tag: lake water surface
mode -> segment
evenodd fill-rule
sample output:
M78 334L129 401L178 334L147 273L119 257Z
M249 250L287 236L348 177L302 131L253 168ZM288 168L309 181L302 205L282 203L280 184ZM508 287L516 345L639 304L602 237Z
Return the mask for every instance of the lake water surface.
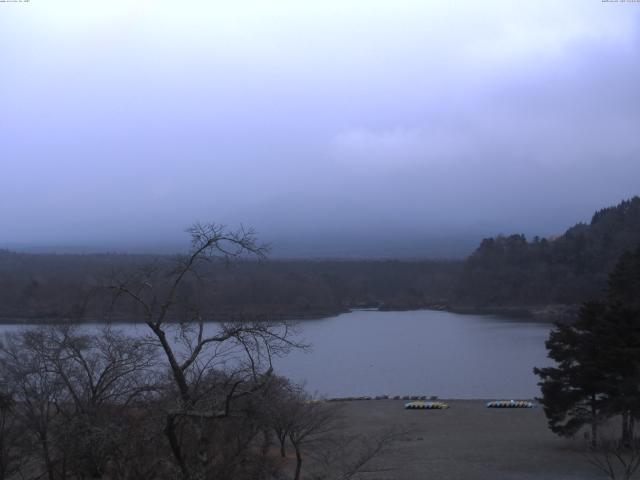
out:
M298 351L275 361L276 372L305 383L308 390L325 396L398 395L436 395L442 398L484 398L531 398L539 395L536 378L532 372L533 367L549 365L544 344L551 326L547 324L512 320L502 317L456 314L447 312L426 310L399 312L362 311L348 313L325 319L304 321L300 323L300 338L313 346L310 352ZM139 331L143 326L123 325L124 330ZM16 325L0 325L0 331L16 330Z
M547 324L517 321L492 316L462 315L439 311L422 310L401 312L356 311L327 319L303 322L301 328L303 338L313 345L312 353L295 352L275 363L281 373L299 381L306 380L308 390L331 396L388 395L436 395L442 398L531 398L538 395L537 378L532 372L533 367L549 365L544 344L552 325Z

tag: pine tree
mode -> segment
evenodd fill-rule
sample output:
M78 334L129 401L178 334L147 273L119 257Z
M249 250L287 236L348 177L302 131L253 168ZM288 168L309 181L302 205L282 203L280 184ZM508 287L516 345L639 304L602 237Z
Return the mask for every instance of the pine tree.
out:
M620 414L622 418L622 440L625 445L629 445L633 438L633 427L636 419L640 418L640 245L635 251L624 253L609 276L609 287L607 293L607 310L601 330L601 338L607 361L606 370L609 376L609 394L611 398L609 408L613 414Z
M540 401L544 408L550 429L555 433L562 436L572 436L587 424L591 426L591 441L594 446L597 441L597 427L605 412L607 401L607 383L601 367L600 346L595 330L606 308L599 302L588 302L583 305L577 322L573 324L558 324L547 341L548 356L557 362L557 367L535 368L533 372L542 378L540 384L543 396Z
M608 398L606 404L608 416L620 415L622 419L622 443L629 446L633 436L633 424L635 419L640 417L640 319L637 311L619 303L608 304L605 312L597 329L597 333L600 343L600 358L602 371L606 378L605 383L605 388Z
M609 304L619 304L640 313L640 245L632 252L627 252L623 254L617 263L614 269L609 276L609 285L607 298Z
M634 421L640 417L640 247L633 252L624 253L609 278L609 287L605 300L587 302L582 306L577 321L570 325L560 324L552 331L546 344L549 357L558 363L555 367L533 369L541 379L540 385L543 395L541 399L551 430L559 435L571 436L587 424L591 425L593 446L597 441L597 426L600 421L619 414L622 419L622 442L628 445L633 438Z

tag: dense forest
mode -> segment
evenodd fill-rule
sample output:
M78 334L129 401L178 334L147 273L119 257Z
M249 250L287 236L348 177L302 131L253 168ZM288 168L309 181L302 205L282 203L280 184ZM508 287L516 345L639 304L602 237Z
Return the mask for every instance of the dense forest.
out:
M485 239L466 261L450 260L241 260L230 263L212 261L203 268L201 277L187 282L181 292L184 297L197 297L204 313L211 319L297 318L326 316L353 308L374 307L386 309L439 308L477 309L526 308L554 305L577 305L585 298L599 296L606 288L608 274L621 254L640 244L640 197L634 197L615 206L597 211L589 224L576 224L559 237L526 239L524 235L499 236ZM175 258L119 254L66 255L17 253L0 250L0 320L5 321L52 321L67 319L82 321L127 320L135 316L136 305L120 304L116 310L112 306L112 294L104 287L114 278L131 276L142 270L149 272L160 271Z
M444 304L451 295L454 279L461 266L461 261L337 261L267 260L263 261L241 260L230 263L214 262L203 266L201 278L187 281L181 292L184 296L197 296L204 313L211 319L237 318L241 319L319 317L342 312L352 308L374 307L410 309L438 303ZM111 305L112 295L105 287L115 277L125 277L141 270L163 270L174 258L136 255L77 255L23 254L4 252L0 254L0 318L5 322L18 320L47 322L65 318L88 321L97 321L109 318L113 320L129 320L134 312L121 305L114 310Z
M524 306L558 304L573 305L581 303L586 298L594 298L602 295L607 285L607 276L623 253L634 249L640 242L640 197L634 197L615 206L596 211L589 225L581 223L570 228L562 235L554 239L536 238L529 242L523 235L500 236L483 240L480 246L467 260L457 282L454 297L456 303L478 306Z

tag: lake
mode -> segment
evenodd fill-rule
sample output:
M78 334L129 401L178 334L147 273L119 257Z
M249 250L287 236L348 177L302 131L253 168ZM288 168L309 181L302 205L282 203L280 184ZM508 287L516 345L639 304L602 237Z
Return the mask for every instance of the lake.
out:
M300 382L306 380L307 389L327 396L396 395L436 395L442 398L530 398L540 395L536 377L532 372L533 367L549 365L544 344L552 325L540 323L517 321L495 316L463 315L439 311L422 310L401 312L355 311L327 319L302 322L302 337L314 345L312 353L295 352L275 363L281 373Z
M301 340L312 345L311 352L294 352L286 357L274 360L276 372L299 382L305 382L307 390L326 396L423 395L465 399L532 398L539 395L536 378L532 372L533 367L549 365L544 344L552 325L493 316L477 315L465 315L429 310L394 312L359 310L324 319L301 321L299 326ZM139 331L143 326L123 325L127 331ZM15 325L2 325L0 331L16 330Z

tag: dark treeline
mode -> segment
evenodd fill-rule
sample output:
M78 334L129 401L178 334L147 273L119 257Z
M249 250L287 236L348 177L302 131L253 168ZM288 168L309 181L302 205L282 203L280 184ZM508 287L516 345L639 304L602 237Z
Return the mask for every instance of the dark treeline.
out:
M575 305L581 303L584 299L602 296L607 286L607 276L623 253L634 249L640 242L640 197L634 197L613 207L602 209L594 214L590 224L577 224L557 238L549 239L535 237L530 242L522 235L500 236L483 240L480 246L466 261L463 270L456 283L454 298L457 303L478 306L523 306L556 304Z
M197 295L204 311L209 318L308 317L329 315L360 307L417 308L436 303L444 303L452 296L454 278L461 268L461 261L319 261L279 260L247 261L230 263L214 262L203 267L205 275L200 279L190 279L183 288L183 295ZM114 275L126 275L142 267L159 271L172 262L172 257L115 254L85 255L21 254L5 251L0 254L0 317L6 321L21 319L32 321L54 321L62 318L92 320L103 320L106 311L115 320L130 320L135 306L126 304L114 310L109 308L110 294L101 288Z
M577 224L558 237L551 239L535 237L529 241L522 235L501 236L485 239L467 260L286 260L240 261L230 265L215 262L207 265L205 279L189 281L183 288L183 295L197 295L204 311L211 319L246 318L294 318L324 316L360 307L403 309L431 307L494 308L557 305L577 305L585 298L598 297L604 293L608 274L621 254L640 244L640 197L635 197L616 206L597 211L589 224ZM108 310L113 320L128 320L136 314L134 305L120 305L116 310L107 308L110 296L99 287L115 275L125 275L142 267L160 272L173 258L138 255L112 254L77 255L28 254L0 251L0 320L55 321L62 319L101 321Z

